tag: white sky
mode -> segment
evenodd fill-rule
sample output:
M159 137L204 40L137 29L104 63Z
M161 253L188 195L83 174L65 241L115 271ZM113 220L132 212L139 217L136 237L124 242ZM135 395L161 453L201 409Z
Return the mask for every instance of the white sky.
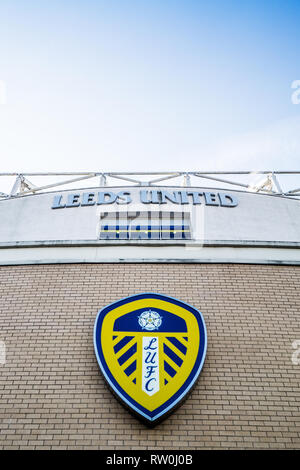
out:
M80 171L259 170L300 170L300 104L292 104L292 83L300 78L299 55L300 46L299 7L295 2L279 2L272 6L267 2L262 6L257 2L226 2L214 1L207 5L194 1L138 1L133 0L50 2L2 0L0 8L0 172ZM11 183L3 180L0 191L7 191ZM299 178L292 178L292 184L300 186Z

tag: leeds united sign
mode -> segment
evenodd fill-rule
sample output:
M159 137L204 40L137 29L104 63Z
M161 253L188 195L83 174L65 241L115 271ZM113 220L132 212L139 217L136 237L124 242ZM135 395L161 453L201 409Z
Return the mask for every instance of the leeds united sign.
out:
M72 208L79 207L110 204L129 204L133 202L147 204L165 204L169 202L179 205L191 204L196 205L204 204L208 206L235 207L239 204L236 197L231 194L223 192L211 192L207 191L201 192L197 191L177 190L173 191L159 190L141 190L139 193L139 200L133 200L133 196L130 191L111 192L113 191L82 192L78 192L70 194L61 194L55 195L53 200L52 209Z

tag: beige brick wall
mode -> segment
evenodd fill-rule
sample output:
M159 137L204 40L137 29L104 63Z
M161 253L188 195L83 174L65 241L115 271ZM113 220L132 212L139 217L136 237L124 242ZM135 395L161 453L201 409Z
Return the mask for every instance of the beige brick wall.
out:
M162 449L243 448L300 448L300 366L292 363L293 341L300 338L300 268L291 266L171 264L75 264L71 265L6 266L0 267L0 339L6 343L6 365L0 365L0 448L37 448ZM149 429L128 413L109 391L101 375L93 350L93 327L96 314L100 308L120 298L144 291L159 292L189 302L203 312L208 332L208 349L204 367L197 383L189 397L170 417L153 429Z

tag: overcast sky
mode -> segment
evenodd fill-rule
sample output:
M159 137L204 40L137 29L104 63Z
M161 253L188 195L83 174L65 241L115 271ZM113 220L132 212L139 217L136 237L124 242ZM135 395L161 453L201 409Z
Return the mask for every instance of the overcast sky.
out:
M300 86L300 0L262 1L122 0L35 0L0 0L0 172L17 171L78 171L87 170L136 171L183 170L300 169L300 95L292 86Z

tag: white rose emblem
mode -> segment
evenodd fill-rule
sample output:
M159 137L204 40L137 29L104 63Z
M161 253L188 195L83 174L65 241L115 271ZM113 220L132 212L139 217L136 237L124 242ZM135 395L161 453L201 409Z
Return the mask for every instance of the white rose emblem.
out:
M142 312L138 317L138 321L140 326L144 329L148 331L152 331L157 329L161 326L162 322L162 318L157 312L150 310L149 310Z

